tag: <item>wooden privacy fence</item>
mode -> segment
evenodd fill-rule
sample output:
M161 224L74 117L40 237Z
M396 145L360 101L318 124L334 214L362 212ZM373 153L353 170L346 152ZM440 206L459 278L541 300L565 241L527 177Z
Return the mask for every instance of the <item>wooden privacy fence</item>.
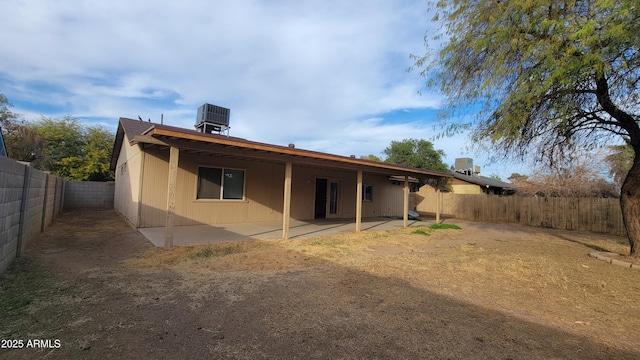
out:
M580 230L617 235L627 235L623 223L619 200L607 198L554 198L507 196L473 195L441 193L441 214L461 219L475 221L516 223L525 225L570 230ZM421 213L434 214L436 210L436 194L420 194L414 193L417 212Z

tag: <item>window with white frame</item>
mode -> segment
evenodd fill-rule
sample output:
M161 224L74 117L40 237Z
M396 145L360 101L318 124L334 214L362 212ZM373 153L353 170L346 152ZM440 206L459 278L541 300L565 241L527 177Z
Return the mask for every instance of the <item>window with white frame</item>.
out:
M198 167L198 181L196 199L238 200L244 200L244 185L245 171L237 169L218 168L208 167Z
M373 186L371 185L363 185L362 200L365 201L373 201L373 195L372 197L373 190Z

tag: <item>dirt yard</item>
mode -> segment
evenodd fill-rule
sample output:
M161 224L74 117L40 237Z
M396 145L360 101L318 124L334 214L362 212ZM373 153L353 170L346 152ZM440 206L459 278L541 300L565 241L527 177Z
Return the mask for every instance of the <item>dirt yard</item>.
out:
M640 271L619 267L588 257L594 249L625 253L625 239L593 234L447 220L460 226L462 230L417 228L288 241L247 241L161 250L154 248L111 210L86 210L64 214L0 279L0 337L2 345L23 348L0 350L0 359L103 359L107 358L192 359L232 358L237 359L384 359L389 358L484 359L640 359Z

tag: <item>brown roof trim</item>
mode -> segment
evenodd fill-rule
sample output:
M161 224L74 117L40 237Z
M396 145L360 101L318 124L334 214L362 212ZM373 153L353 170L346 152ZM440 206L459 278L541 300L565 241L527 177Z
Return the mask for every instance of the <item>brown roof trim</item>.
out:
M308 158L308 159L329 161L356 167L362 167L386 171L398 172L418 177L422 176L431 177L453 177L450 173L426 170L356 158L301 149L293 147L276 145L252 141L240 138L214 134L207 134L192 130L167 125L141 122L121 117L119 129L123 123L127 125L123 131L131 144L139 142L146 143L155 143L149 138L167 138L215 144L241 149L254 150L287 156ZM120 149L114 147L111 166L114 170ZM133 123L137 122L151 126L142 130L142 126ZM118 141L118 135L122 136L119 130L116 137L116 144Z
M205 142L247 149L263 151L280 154L338 162L342 163L404 172L429 176L442 177L452 177L452 174L434 171L419 169L393 164L385 163L362 159L313 151L263 143L233 137L229 137L222 135L200 133L194 130L189 130L163 125L157 125L145 132L145 135L174 137L188 140Z

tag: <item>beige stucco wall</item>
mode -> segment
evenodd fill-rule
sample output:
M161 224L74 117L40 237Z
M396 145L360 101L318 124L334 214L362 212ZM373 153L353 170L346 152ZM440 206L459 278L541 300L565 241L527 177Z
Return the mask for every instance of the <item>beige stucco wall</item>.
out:
M253 160L244 160L218 156L197 156L181 152L179 156L175 217L175 225L213 224L247 222L277 221L282 219L283 190L284 186L284 163L271 163ZM356 172L301 166L293 164L292 179L291 218L302 220L314 219L315 188L316 178L324 178L340 182L337 218L355 218L356 196ZM149 149L144 156L140 216L139 227L165 226L167 192L168 152ZM245 200L196 200L198 166L210 166L240 169L245 170ZM363 174L363 184L373 186L373 202L363 202L363 217L390 216L402 216L402 186L392 185L386 175Z
M355 217L355 195L356 173L347 171L334 170L294 166L292 176L292 190L291 213L293 218L301 220L313 219L315 210L315 190L317 178L325 178L329 181L334 181L339 183L338 199L337 206L338 212L335 216L339 218Z
M325 178L329 181L336 181L340 184L337 218L355 218L356 209L357 175L356 171L300 167L294 165L292 180L292 217L301 220L313 219L315 207L315 186L317 178ZM373 201L364 201L362 205L362 217L402 216L402 186L392 185L387 176L364 173L363 178L363 185L371 185L373 189Z
M481 187L479 185L473 184L457 179L449 179L449 185L451 188L451 192L457 194L483 194ZM435 193L435 189L430 186L426 185L421 187L418 193L423 195Z
M130 146L127 141L124 141L118 159L115 171L115 178L114 209L128 220L134 226L139 226L139 208L140 182L142 167L142 159L145 155L140 149L138 145Z
M367 201L363 202L363 217L378 217L382 216L399 217L403 217L403 199L404 193L402 185L392 185L387 176L383 176L365 175L362 182L366 185L373 185L373 201Z
M452 192L452 193L459 194L483 194L482 190L479 185L471 184L453 184L452 186L451 184Z

